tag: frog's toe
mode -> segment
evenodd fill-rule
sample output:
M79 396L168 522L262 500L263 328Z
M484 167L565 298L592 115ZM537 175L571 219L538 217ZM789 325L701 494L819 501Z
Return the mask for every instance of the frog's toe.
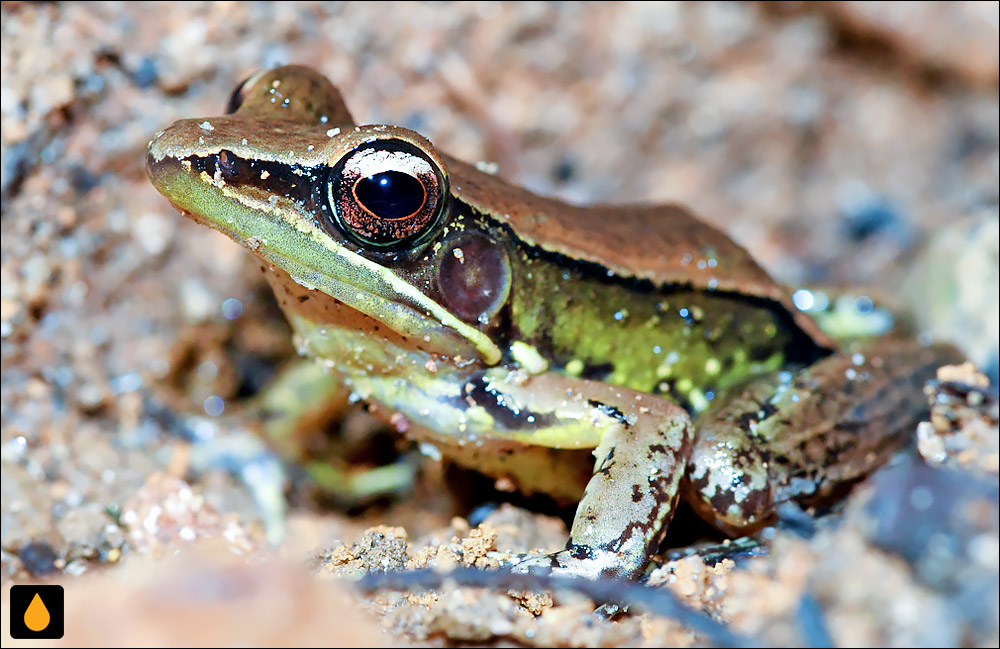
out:
M596 551L582 546L572 547L548 555L528 557L512 567L512 572L519 574L541 574L559 577L582 577L595 580L629 578L633 576L630 572L623 570L621 558L616 553ZM625 613L627 608L618 602L604 602L593 612L599 617L610 621Z
M550 574L555 576L584 577L591 579L632 579L636 571L631 569L619 554L582 545L571 545L565 549L548 555L528 557L512 567L512 571L519 574Z
M324 461L315 461L307 464L305 470L307 475L324 494L345 506L353 506L369 502L376 498L387 496L397 497L412 491L415 482L420 459L416 454L409 453L403 456L395 463L371 468L356 470L349 470Z

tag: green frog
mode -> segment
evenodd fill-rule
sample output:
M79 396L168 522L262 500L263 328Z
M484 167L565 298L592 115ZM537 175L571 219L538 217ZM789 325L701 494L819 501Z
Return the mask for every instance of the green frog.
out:
M315 360L330 389L283 391L302 410L336 398L332 385L395 411L398 428L431 450L519 489L578 504L566 549L518 564L520 571L542 566L568 575L635 578L648 566L682 497L704 518L728 534L746 534L773 520L776 505L789 501L810 504L829 500L887 460L907 440L926 407L921 387L940 364L957 358L949 346L924 346L896 336L835 341L737 244L681 206L574 206L514 187L486 170L449 157L412 130L388 125L356 126L338 90L322 75L306 67L290 66L257 73L235 91L226 117L181 120L155 136L148 147L147 170L154 186L187 216L227 235L256 254L294 333L299 352Z

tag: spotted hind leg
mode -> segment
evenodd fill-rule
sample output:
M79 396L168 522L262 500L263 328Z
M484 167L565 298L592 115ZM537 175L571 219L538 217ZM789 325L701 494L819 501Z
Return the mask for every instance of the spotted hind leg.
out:
M922 347L913 342L884 341L857 345L795 373L777 372L757 379L735 395L700 416L696 422L697 434L684 487L685 496L704 519L733 535L749 532L771 521L775 505L792 500L808 503L821 502L873 471L910 440L916 423L927 416L927 404L921 388L941 364L959 360L955 349L944 346Z

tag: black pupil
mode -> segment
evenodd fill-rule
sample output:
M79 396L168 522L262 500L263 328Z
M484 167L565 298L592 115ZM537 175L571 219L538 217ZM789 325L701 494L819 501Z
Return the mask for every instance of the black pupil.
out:
M355 197L365 208L378 217L391 220L407 218L417 212L425 203L425 191L420 181L407 173L396 171L386 171L359 180L355 187Z

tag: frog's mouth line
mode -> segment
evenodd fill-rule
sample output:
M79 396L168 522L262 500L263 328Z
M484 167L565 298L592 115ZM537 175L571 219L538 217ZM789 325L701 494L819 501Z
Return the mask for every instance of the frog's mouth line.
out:
M401 335L419 337L447 356L479 357L490 366L500 361L501 351L488 336L458 319L443 307L377 264L347 249L321 230L296 202L246 186L230 187L222 180L194 170L190 164L173 157L156 158L152 153L147 160L147 167L154 186L188 217L221 232L287 273L305 288L317 290L383 323Z

